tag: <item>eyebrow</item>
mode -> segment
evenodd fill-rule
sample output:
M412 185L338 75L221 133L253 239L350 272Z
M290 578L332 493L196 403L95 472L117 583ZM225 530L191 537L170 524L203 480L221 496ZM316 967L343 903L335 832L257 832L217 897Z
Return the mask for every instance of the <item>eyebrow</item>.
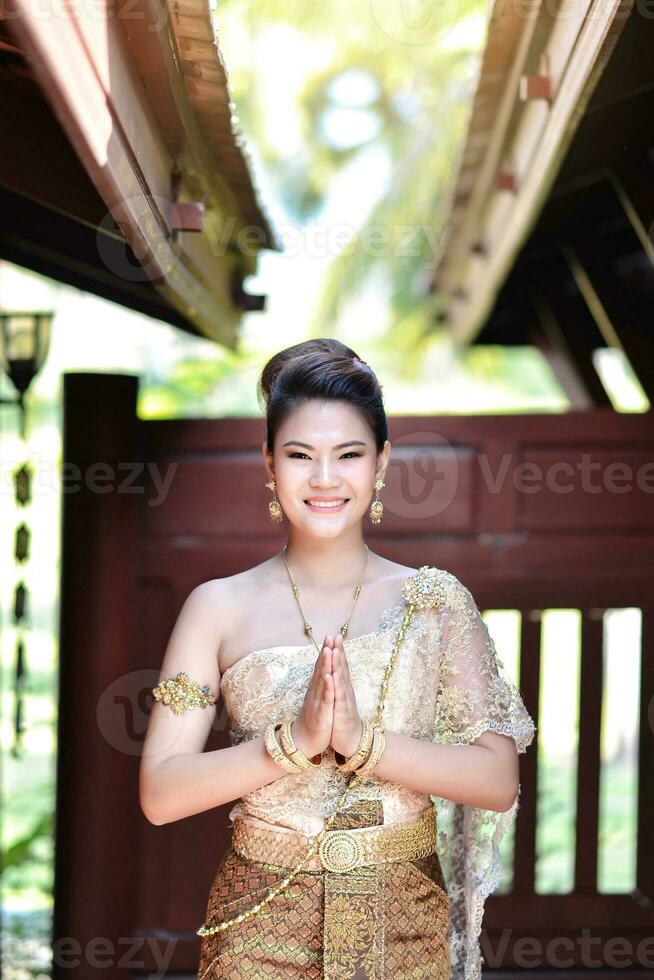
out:
M333 446L334 450L356 445L365 447L366 443L362 441L355 440L346 442ZM283 444L282 448L291 445L296 445L313 450L316 448L309 444L295 440L291 440Z

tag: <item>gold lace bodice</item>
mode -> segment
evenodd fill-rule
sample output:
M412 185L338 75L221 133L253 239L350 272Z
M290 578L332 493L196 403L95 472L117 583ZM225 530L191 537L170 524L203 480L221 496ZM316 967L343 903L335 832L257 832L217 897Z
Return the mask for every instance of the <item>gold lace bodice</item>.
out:
M233 744L262 735L270 721L280 722L299 713L317 656L315 646L279 646L250 653L226 670L221 681L221 695L230 717L230 739ZM247 795L232 808L229 819L244 813L310 835L318 835L348 784L338 771L331 748L326 751L322 766L317 770L286 774ZM388 691L384 715L385 729L427 739L432 738L439 665L431 660L426 636L420 637L420 624L415 618L407 636ZM378 702L382 678L391 654L396 618L395 609L386 611L376 632L343 641L361 719L372 718ZM430 798L373 775L353 789L348 797L348 805L358 799L375 798L382 800L385 824L405 820L430 805Z
M486 729L514 737L519 753L525 751L536 731L518 690L504 674L492 639L469 590L451 572L426 565L405 580L398 603L385 611L375 632L344 640L359 713L363 719L373 717L379 698L381 681L409 600L416 604L387 693L383 722L386 730L453 745L470 743ZM452 980L479 978L482 961L478 941L485 897L498 885L501 871L495 846L517 813L518 797L508 812L489 811L418 793L374 775L351 790L347 805L361 798L382 800L385 823L401 822L417 814L432 802L436 806L438 818L438 848L451 902L451 947L453 959ZM270 721L280 722L299 713L317 654L313 644L302 646L282 645L250 652L222 673L220 692L229 717L229 735L232 745L262 735ZM320 769L285 774L241 798L230 810L230 819L242 814L311 835L319 834L346 786L329 749Z

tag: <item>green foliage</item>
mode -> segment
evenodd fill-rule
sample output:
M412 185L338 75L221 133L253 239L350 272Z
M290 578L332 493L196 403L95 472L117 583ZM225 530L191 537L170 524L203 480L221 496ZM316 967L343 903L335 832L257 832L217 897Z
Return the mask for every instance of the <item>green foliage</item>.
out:
M371 280L382 281L390 306L390 328L383 339L399 356L398 370L410 377L427 337L435 332L439 299L429 293L429 280L443 232L444 202L474 89L486 10L481 0L450 0L418 15L397 5L366 1L313 4L264 0L254 7L239 0L227 0L217 9L217 25L230 69L230 81L242 125L251 134L271 180L273 192L295 223L318 220L332 186L344 170L373 149L387 163L388 177L380 186L369 212L354 230L355 245L343 247L330 264L309 329L310 336L334 335L345 304ZM280 100L290 129L297 139L279 139L270 121L280 115ZM365 247L365 234L373 229L386 233L388 244L380 249ZM327 123L332 116L342 119L347 138L340 141ZM284 51L273 47L277 38Z
M22 837L14 841L8 846L2 848L2 870L5 874L10 870L19 868L38 857L35 846L45 838L50 842L54 829L54 818L52 813L46 813L36 817L27 833Z

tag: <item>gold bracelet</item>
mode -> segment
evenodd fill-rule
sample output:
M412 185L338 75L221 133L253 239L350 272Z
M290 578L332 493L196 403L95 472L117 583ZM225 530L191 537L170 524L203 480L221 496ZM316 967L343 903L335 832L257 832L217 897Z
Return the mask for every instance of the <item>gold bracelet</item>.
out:
M373 737L373 726L371 720L364 720L362 732L359 744L356 750L344 763L340 763L336 760L338 771L344 774L355 771L362 765L369 754L371 750Z
M384 730L379 726L375 726L373 734L373 742L371 751L369 757L357 771L359 777L367 776L373 773L377 766L385 749L385 737Z
M280 731L280 737L281 745L287 757L297 764L303 770L320 768L323 761L323 754L319 753L320 757L320 761L315 763L310 759L296 746L291 733L291 727L294 719L287 719L282 725Z
M276 734L277 729L281 727L282 724L271 722L264 733L264 744L269 754L276 763L287 772L295 773L302 771L300 766L286 756L280 747L277 741Z
M211 694L210 688L206 686L201 687L198 683L189 679L189 675L182 671L175 676L161 682L151 690L154 698L164 705L170 706L173 712L178 715L189 709L197 707L206 707L216 703L216 699Z

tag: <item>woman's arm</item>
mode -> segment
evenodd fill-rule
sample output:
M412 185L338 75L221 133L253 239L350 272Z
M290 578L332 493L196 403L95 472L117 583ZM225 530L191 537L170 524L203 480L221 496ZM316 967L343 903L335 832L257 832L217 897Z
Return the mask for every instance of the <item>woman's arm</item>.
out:
M146 734L139 773L140 803L143 813L152 824L161 825L222 805L273 781L286 773L268 754L262 736L234 746L208 752L203 752L216 714L216 705L190 709L177 716L169 706L154 700ZM167 679L182 671L201 686L208 686L213 695L218 698L220 683L218 656L226 614L217 608L216 583L205 583L193 589L183 605L166 648L159 679ZM229 601L224 602L225 610L230 607Z
M518 753L513 739L487 730L469 745L447 745L419 739L400 733L387 731L384 754L375 770L375 776L400 784L412 790L495 811L506 811L511 807L518 793L519 785Z

